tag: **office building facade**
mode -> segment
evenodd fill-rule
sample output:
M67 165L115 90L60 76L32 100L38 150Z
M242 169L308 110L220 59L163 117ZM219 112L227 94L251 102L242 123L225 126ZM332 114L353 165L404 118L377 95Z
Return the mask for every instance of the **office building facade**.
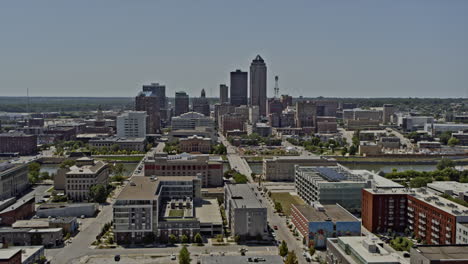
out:
M220 104L224 104L229 103L229 90L228 86L224 84L220 84L220 88L219 86L220 92L219 90L220 96Z
M123 115L118 116L116 121L117 125L117 137L145 137L147 129L146 130L146 125L147 113L144 111L130 111L122 114Z
M179 116L190 111L189 108L189 95L185 92L181 91L175 93L175 99L174 116Z
M266 236L268 232L267 225L267 209L258 198L254 190L253 191L254 185L246 184L226 184L224 188L225 192L225 208L228 225L231 230L231 234L235 236L239 236L243 238L252 238L257 237L261 239Z
M246 72L242 72L241 70L237 70L235 71L230 73L230 101L231 105L236 106L247 105L248 101L247 99L248 95L248 73Z
M257 55L255 59L252 62L250 66L250 106L259 106L259 112L261 116L266 116L267 91L267 68L265 63L261 56Z

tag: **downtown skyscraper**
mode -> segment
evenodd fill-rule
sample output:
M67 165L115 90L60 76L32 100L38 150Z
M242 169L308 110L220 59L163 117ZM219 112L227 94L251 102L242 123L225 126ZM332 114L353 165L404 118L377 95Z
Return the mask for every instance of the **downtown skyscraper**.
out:
M231 85L230 94L230 103L234 106L247 105L248 89L248 73L242 71L238 69L234 72L230 72L230 87Z
M267 94L267 68L265 63L261 56L257 55L255 59L252 62L250 66L250 105L259 107L259 114L262 116L266 116Z

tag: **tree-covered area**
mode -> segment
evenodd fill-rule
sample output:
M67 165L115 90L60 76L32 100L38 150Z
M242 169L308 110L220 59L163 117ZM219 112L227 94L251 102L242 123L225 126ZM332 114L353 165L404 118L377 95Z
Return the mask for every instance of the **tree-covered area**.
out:
M220 143L221 144L217 144L213 146L211 150L211 154L224 155L228 154L227 153L227 149L225 145L224 147L224 144Z
M409 251L413 245L413 243L410 239L403 237L398 237L396 238L391 240L390 242L390 246L397 251Z
M55 152L54 154L59 156L63 156L72 152L79 152L77 151L85 152L89 152L93 155L129 155L144 154L145 152L138 151L134 150L130 150L120 149L119 145L115 144L109 147L95 147L81 141L75 140L77 141L61 141L55 144L54 143L55 148ZM149 144L145 148L150 149L153 145ZM52 145L48 145L47 148L51 146Z
M318 154L326 154L327 152L330 154L334 154L336 150L341 149L339 150L344 150L348 151L348 148L345 147L344 144L332 139L330 139L327 141L322 141L319 137L315 136L311 136L310 138L306 139L301 139L303 138L298 139L294 138L288 138L287 141L292 144L298 146L302 146L306 150L313 153ZM343 155L347 153L342 153Z
M236 171L237 170L230 169L224 173L224 177L228 179L233 178L235 182L240 184L243 183L247 183L248 181L248 180L247 176Z
M129 97L101 97L103 98L95 97L29 97L29 106L30 112L36 113L45 112L83 112L83 113L96 110L100 105L102 110L120 110L125 109L129 110L133 108L134 104L134 99ZM28 101L27 97L0 97L0 111L9 112L27 112L28 108ZM73 115L73 113L65 113L68 115Z
M402 183L406 185L408 181L409 182L408 186L416 188L425 186L433 181L455 181L463 183L468 183L468 170L461 171L454 169L455 164L452 160L443 158L445 159L441 159L437 165L437 169L433 171L420 171L410 170L399 172L395 170L389 173L385 174L385 177L389 179L403 179L406 181Z
M257 146L261 144L267 145L270 146L277 146L281 145L281 139L279 139L269 136L271 137L263 137L256 133L253 133L249 135L243 135L239 137L242 142L243 145L253 146ZM233 143L236 138L237 137L228 137L228 142Z

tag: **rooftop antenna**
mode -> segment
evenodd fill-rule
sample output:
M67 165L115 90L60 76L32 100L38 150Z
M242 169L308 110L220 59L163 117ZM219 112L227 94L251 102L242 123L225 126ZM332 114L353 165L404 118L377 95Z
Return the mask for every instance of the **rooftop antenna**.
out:
M278 81L279 83L279 78L276 74L275 78L275 82L274 95L275 98L278 98L279 94L279 86Z

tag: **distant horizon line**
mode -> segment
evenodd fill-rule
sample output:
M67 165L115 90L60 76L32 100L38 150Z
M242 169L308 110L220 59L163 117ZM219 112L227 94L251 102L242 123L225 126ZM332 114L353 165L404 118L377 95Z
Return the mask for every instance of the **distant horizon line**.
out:
M292 96L293 99L297 99L301 98L306 99L360 99L468 99L464 97L411 97L413 96L405 97L393 97L389 96L377 97L339 97L317 96L313 97L309 96L297 96L299 97ZM107 99L105 98L113 99L117 98L120 99L131 98L135 98L135 96L29 96L30 100L32 98L94 98ZM6 96L0 96L0 98L28 98L28 96L21 96L10 95ZM219 99L219 97L207 97L205 98L212 99ZM175 98L175 96L166 96L166 98ZM190 98L197 98L200 96L190 96ZM269 99L275 97L266 97Z

